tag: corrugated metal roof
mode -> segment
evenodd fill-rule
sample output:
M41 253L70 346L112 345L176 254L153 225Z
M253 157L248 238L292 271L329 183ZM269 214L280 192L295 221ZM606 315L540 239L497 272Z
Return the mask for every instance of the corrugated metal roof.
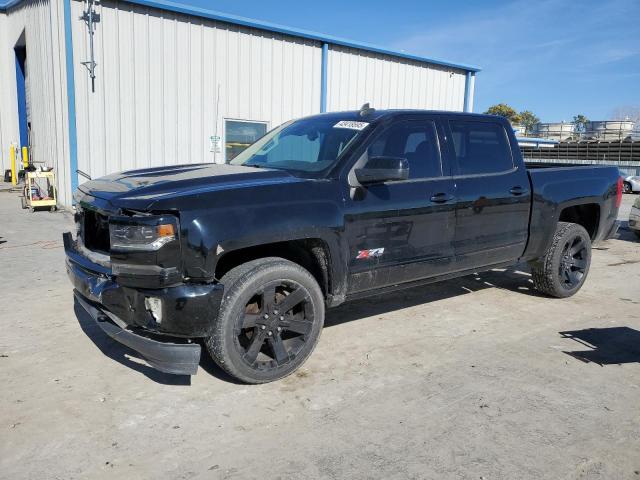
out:
M474 66L425 57L392 50L370 44L295 28L224 13L166 0L127 0L131 3L193 16L274 32L282 34L314 40L325 43L359 49L380 54L459 69L470 72L479 72L480 68ZM25 0L0 0L0 11L6 10L23 2Z

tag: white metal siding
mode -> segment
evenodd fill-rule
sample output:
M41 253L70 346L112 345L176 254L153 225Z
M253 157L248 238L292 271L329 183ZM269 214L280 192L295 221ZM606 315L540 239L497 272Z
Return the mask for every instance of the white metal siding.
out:
M0 136L0 162L2 162L2 173L4 176L4 170L10 169L9 150L10 145L14 142L19 143L19 135L17 115L16 85L14 52L13 47L20 34L14 32L14 28L10 26L11 19L8 15L0 13L0 126L2 130Z
M85 24L79 20L84 3L73 1L72 6L78 136L78 167L95 178L115 171L181 163L224 161L224 155L209 152L209 136L224 136L224 118L264 121L273 127L287 120L319 112L321 51L320 43L124 3L105 1L96 7L101 16L95 34L96 85L93 93L87 71L79 62L89 59L88 36Z
M8 75L6 63L6 52L8 48L6 37L6 29L7 15L0 12L0 174L4 180L4 173L6 169L10 168L9 161L9 145L10 141L8 139L10 135L8 119L2 118L9 114L8 107L8 87L6 79L6 75Z
M55 2L51 7L47 0L36 0L21 4L9 10L3 17L0 30L0 125L2 129L0 149L3 161L3 168L9 168L9 147L11 143L19 143L19 133L14 51L14 47L24 29L27 52L27 85L31 126L31 155L34 162L43 163L54 167L58 177L58 190L61 203L69 204L70 179L68 169L68 157L66 145L66 89L63 83L66 79L62 76L60 58L64 59L64 48L59 49L60 41L64 47L64 35L60 35L60 26L61 2Z
M466 72L452 68L394 57L355 49L336 46L330 46L328 56L327 87L327 110L333 111L357 109L368 101L374 108L411 108L463 111Z

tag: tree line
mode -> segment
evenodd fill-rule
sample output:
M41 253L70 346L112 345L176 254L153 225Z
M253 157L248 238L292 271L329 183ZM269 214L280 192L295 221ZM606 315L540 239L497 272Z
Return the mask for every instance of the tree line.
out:
M488 114L502 116L506 118L514 125L521 125L525 127L525 134L530 134L533 130L536 124L540 122L540 119L532 112L528 110L524 110L519 112L509 105L504 103L500 103L490 107L483 113ZM586 124L589 121L586 116L582 114L578 114L573 117L573 122L576 126L576 130L580 132L585 130Z

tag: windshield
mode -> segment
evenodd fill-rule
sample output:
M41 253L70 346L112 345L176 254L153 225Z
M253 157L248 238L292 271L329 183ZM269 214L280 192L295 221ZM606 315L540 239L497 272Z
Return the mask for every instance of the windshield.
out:
M305 172L320 172L333 165L358 134L369 125L367 122L344 120L333 115L314 117L288 122L268 133L234 158L230 163L234 165L254 166Z

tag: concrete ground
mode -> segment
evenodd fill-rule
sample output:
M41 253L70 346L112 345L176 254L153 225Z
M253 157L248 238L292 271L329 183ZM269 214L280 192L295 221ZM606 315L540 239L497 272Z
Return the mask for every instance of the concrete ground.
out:
M320 344L304 368L285 380L261 386L238 385L223 376L207 358L192 379L157 373L108 337L75 308L64 266L61 233L71 228L70 214L21 211L16 194L0 193L0 261L2 276L0 316L0 477L8 479L162 478L173 479L317 478L552 479L640 479L640 244L629 230L594 251L592 267L585 287L575 297L560 301L535 294L526 268L495 271L350 304L329 312ZM626 219L634 196L625 196L621 218Z

